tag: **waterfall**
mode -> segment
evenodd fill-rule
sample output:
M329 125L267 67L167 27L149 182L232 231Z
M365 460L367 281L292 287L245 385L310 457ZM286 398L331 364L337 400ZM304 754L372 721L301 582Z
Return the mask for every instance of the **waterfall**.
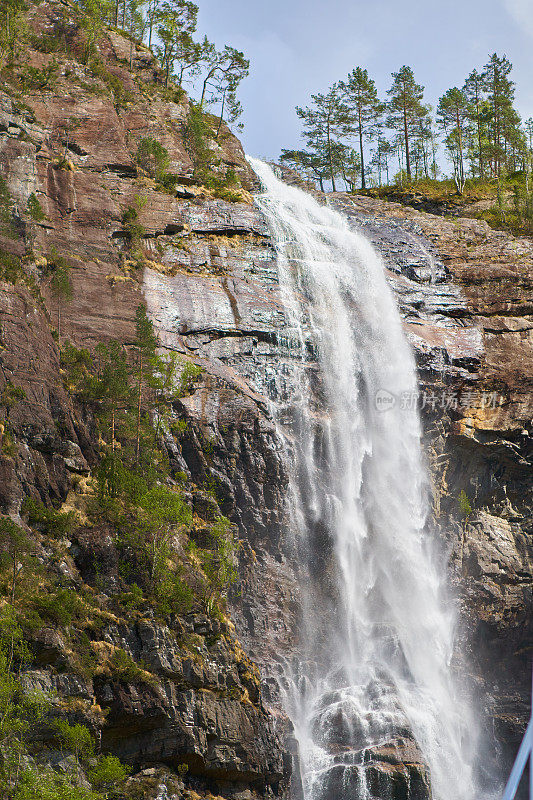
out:
M387 747L395 753L410 745L429 769L433 800L472 800L476 795L473 773L476 727L469 703L457 682L453 665L455 610L447 592L446 566L432 525L429 484L421 446L421 427L415 399L417 384L415 362L381 260L364 236L350 229L344 218L306 193L279 180L269 165L249 159L265 190L255 200L268 220L278 257L279 280L288 323L280 344L284 356L276 384L276 419L290 444L292 528L300 578L303 610L296 663L288 666L283 681L284 702L299 744L304 800L341 800L373 798L424 798L423 787L396 793L393 784L375 788L369 768ZM390 754L381 761L393 764Z

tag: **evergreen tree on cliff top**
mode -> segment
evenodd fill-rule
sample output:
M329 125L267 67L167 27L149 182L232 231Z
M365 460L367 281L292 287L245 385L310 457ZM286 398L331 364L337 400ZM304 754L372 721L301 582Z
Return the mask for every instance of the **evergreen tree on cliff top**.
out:
M173 73L174 63L178 57L183 55L183 51L187 48L192 40L192 35L196 29L198 7L193 3L186 0L175 0L172 4L167 2L160 7L156 18L158 22L157 30L160 46L156 47L156 53L165 72L165 85L166 87Z
M488 109L488 159L494 176L499 177L506 171L514 149L518 143L520 126L520 119L513 106L514 99L515 85L509 76L513 66L505 56L498 56L495 52L485 66L482 76L484 89L486 93Z
M426 117L428 112L423 103L423 87L416 83L412 69L403 65L397 73L392 73L393 81L392 87L387 93L390 98L388 105L388 124L403 138L405 151L406 167L406 172L409 179L411 178L411 151L410 146L412 137L416 136L420 128L420 122L422 118Z
M437 110L437 121L445 136L445 144L452 161L454 169L454 174L457 190L462 193L465 181L464 152L468 142L469 105L465 92L455 87L450 89L440 98Z
M375 82L368 76L368 72L360 67L356 67L348 76L347 80L341 83L341 87L345 101L353 117L351 123L358 139L360 160L361 182L361 189L366 188L365 173L364 138L377 132L381 115L383 111L383 106L378 97Z
M327 180L329 169L327 161L324 158L322 153L309 150L296 150L282 149L280 157L280 163L304 175L306 179L319 182L320 190L324 192L324 180Z
M296 113L304 123L304 136L311 152L318 153L324 149L326 155L329 175L332 185L333 191L336 191L335 178L339 171L335 163L335 143L350 133L349 123L350 119L349 109L342 98L342 94L339 84L335 84L329 90L327 94L320 94L312 95L313 106L303 108L296 106Z
M463 90L468 102L468 113L472 135L470 145L470 156L472 173L476 169L478 176L483 179L485 175L485 155L487 140L486 102L484 97L483 86L483 75L474 69L466 79ZM474 168L474 162L477 162L477 168Z

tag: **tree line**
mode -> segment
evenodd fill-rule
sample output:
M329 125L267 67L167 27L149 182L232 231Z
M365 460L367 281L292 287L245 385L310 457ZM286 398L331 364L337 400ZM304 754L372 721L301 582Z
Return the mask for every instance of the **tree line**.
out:
M106 26L121 30L130 40L130 68L132 64L135 41L145 43L160 60L165 88L174 83L180 91L187 83L197 90L200 108L216 105L221 119L225 119L230 124L236 123L243 111L237 96L238 86L249 70L249 61L241 51L229 45L219 49L205 37L197 36L199 6L189 0L74 0L85 37L84 61L88 62L97 57L97 42ZM0 68L14 64L22 53L24 44L30 35L26 19L29 4L24 0L6 0L0 4ZM57 49L67 45L68 25L57 36Z
M517 171L529 172L532 160L533 118L523 122L514 106L515 85L510 76L512 65L506 56L493 53L481 71L474 69L461 87L449 88L439 100L435 110L424 100L424 87L417 83L412 69L405 65L392 75L392 83L385 99L379 97L375 82L364 68L355 67L346 78L335 83L326 92L312 95L309 106L295 108L297 115L302 120L305 149L282 150L280 159L323 187L328 180L335 191L339 178L352 190L358 181L364 190L370 182L374 185L389 184L393 176L401 182L425 178L437 179L440 171L436 156L442 141L458 191L462 192L467 178L498 179Z

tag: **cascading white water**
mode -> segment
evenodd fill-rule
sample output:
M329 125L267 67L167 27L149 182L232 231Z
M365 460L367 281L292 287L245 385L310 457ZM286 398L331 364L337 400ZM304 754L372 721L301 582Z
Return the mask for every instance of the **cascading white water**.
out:
M431 530L428 480L422 456L420 418L411 401L417 389L415 364L381 260L364 236L350 229L343 217L302 191L282 183L268 164L249 158L265 190L256 200L268 220L278 254L279 278L289 323L283 339L288 365L278 400L278 419L293 442L292 505L302 580L303 612L300 661L285 677L285 701L299 745L305 800L344 800L371 797L365 771L372 749L412 734L430 770L434 800L472 800L476 796L472 766L476 735L473 715L455 683L451 662L454 645L454 609L446 594L446 570Z

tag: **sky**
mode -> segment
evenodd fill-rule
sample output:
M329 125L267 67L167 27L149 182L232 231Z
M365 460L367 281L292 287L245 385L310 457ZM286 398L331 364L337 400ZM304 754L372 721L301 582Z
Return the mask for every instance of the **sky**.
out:
M220 47L229 44L245 52L251 61L250 74L241 85L239 94L244 110L244 131L239 135L248 154L263 158L278 158L281 149L299 147L301 126L294 110L295 105L307 105L311 94L325 90L356 66L366 68L375 82L382 98L391 84L391 74L404 64L412 66L417 82L425 86L425 100L435 107L440 96L453 85L461 86L473 68L482 69L491 53L506 54L513 65L512 77L516 83L516 108L524 119L533 116L533 0L328 0L197 0L200 7L198 33L205 34Z

